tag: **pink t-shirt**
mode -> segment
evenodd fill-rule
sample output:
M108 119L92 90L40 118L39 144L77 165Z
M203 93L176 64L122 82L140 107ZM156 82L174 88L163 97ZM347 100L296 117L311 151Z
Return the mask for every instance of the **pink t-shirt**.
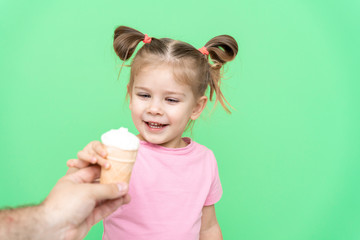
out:
M202 207L214 204L221 199L222 191L216 160L211 150L193 141L189 138L183 138L189 144L183 148L167 148L143 141L142 140L133 170L129 187L129 193L131 197L131 203L122 206L111 215L104 220L104 229L103 240L194 240L198 240L201 225Z

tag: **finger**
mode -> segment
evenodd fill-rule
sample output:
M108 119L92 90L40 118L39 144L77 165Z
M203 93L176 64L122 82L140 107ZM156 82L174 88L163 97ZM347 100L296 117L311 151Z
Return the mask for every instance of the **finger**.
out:
M89 153L89 151L86 151L82 150L84 151L79 151L77 155L78 159L80 160L94 164L98 161L97 160L95 156L94 157L94 153Z
M111 200L108 200L104 202L95 208L92 213L88 218L89 223L91 226L97 223L108 216L116 210L122 205L125 204L124 199L125 201L124 197L122 198L115 199Z
M101 156L102 158L106 158L107 154L107 150L105 146L100 142L98 141L94 141L92 145L93 150L97 153L97 155Z
M109 169L111 165L109 161L108 160L103 158L94 151L89 149L87 150L85 152L85 150L78 152L78 156L79 160L93 164L95 164L95 163L106 169ZM81 163L81 166L83 166L83 163Z
M67 165L68 167L77 168L84 168L90 165L90 163L89 162L78 159L71 159L67 161Z
M128 204L131 200L131 198L129 194L127 194L123 197L124 201L123 204Z
M122 197L127 193L128 189L128 185L125 183L120 183L118 184L89 184L88 186L90 194L91 197L98 202L100 201L118 198Z
M66 163L66 164L69 168L73 167L73 159L69 159Z
M94 166L90 166L85 168L83 168L75 172L65 176L64 179L70 180L71 181L75 183L92 183L95 179L99 178L100 174L100 167L95 165Z
M96 163L102 167L106 168L104 169L109 169L111 165L110 161L101 157L98 155L96 155Z
M105 147L101 142L97 141L93 141L92 144L92 151L94 152L96 160L97 160L97 164L98 164L106 169L109 169L111 164L110 163L106 158L107 154L107 151Z

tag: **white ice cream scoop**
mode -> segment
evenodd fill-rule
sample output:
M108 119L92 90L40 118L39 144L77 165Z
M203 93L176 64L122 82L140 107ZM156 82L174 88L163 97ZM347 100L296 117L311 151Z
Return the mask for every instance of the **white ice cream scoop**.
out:
M101 140L104 145L109 146L116 147L125 150L137 150L139 147L139 139L133 134L129 132L127 128L122 127L118 129L113 129L105 133L101 136Z

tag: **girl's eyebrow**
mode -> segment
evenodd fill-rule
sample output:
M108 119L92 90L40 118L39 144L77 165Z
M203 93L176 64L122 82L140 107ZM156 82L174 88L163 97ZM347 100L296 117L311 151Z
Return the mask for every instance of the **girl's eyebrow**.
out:
M136 89L142 90L149 91L149 89L142 87L140 87L134 86L135 90Z
M166 94L171 94L178 95L187 96L185 94L181 92L167 91L166 90Z
M169 94L179 95L186 96L185 93L172 91L167 91L164 93ZM135 86L134 88L139 90L143 90L149 92L151 92L148 88L144 87L139 87Z

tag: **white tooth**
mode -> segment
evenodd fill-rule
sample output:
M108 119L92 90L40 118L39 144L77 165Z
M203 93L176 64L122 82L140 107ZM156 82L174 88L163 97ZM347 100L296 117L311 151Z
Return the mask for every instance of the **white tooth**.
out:
M154 126L161 126L163 124L155 123L149 123L149 125Z
M162 128L163 124L151 122L149 122L148 125L152 128Z

